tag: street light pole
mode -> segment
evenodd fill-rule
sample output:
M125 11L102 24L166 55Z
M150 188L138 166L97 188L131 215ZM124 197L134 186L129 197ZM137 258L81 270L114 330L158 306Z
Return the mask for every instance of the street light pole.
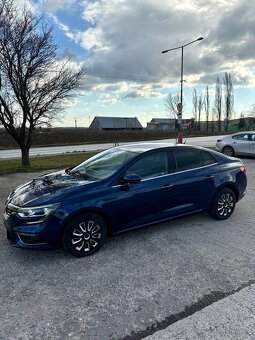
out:
M184 45L166 50L165 50L160 53L166 53L173 50L181 49L181 81L180 79L181 85L181 91L180 106L178 103L178 127L179 125L178 132L178 143L181 144L183 143L182 124L182 120L183 102L183 71L184 47L188 46L189 45L198 41L203 40L203 37L199 37L199 38Z

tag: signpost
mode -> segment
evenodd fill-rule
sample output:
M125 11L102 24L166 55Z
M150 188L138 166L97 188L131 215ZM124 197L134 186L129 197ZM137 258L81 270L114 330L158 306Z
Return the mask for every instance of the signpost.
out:
M178 103L177 106L177 111L181 113L182 112L182 108L183 108L181 103Z
M177 139L178 144L182 144L183 143L182 126L182 111L183 107L182 103L178 103L177 106L178 115L177 113L178 119L179 130L178 135L178 141Z
M181 122L182 117L182 113L183 93L183 55L184 46L185 47L198 41L204 40L203 39L203 37L200 37L184 45L176 47L162 51L161 53L167 53L167 52L179 49L181 49L181 81L180 79L181 85L181 90L180 103L177 105L178 117L179 130L178 135L178 143L183 143L182 126L182 120Z

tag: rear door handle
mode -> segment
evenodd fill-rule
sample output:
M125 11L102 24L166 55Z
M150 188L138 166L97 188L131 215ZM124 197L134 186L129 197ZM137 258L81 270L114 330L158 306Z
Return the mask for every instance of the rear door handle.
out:
M167 184L169 183L165 184L161 187L161 189L166 190L167 190L173 187L173 185L171 184Z
M215 176L211 175L207 175L205 178L205 180L209 180L214 179Z

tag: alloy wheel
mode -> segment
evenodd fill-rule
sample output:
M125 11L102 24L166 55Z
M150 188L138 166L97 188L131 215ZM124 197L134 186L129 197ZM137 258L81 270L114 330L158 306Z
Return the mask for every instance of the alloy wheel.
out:
M220 216L226 218L231 215L234 209L235 204L233 195L232 195L229 193L223 193L219 198L217 202L217 211L219 215Z
M74 256L78 257L82 257L91 255L98 251L105 241L107 237L107 227L105 222L103 218L97 214L93 213L85 213L76 216L68 223L64 231L63 238L63 245L64 249Z
M102 235L100 226L96 222L92 220L88 220L87 223L85 221L81 222L76 228L75 227L72 233L71 240L72 245L77 251L84 252L88 252L92 250L93 248L97 247L100 241Z
M232 147L228 146L226 146L222 151L222 153L228 156L234 156L234 151Z

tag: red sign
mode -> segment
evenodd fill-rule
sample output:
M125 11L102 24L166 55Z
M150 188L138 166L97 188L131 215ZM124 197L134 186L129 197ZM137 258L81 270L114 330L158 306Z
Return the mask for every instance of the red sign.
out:
M177 106L177 110L178 112L182 112L182 109L183 107L181 103L178 103Z

